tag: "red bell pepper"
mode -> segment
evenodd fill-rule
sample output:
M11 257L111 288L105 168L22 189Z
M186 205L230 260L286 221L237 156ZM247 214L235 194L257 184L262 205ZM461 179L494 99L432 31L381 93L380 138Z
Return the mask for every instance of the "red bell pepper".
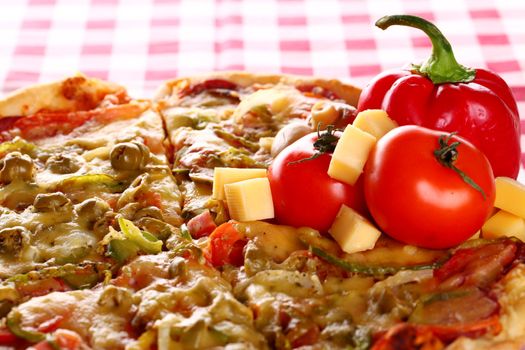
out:
M410 26L422 30L430 38L432 45L432 55L420 65L411 65L407 68L384 72L372 80L363 90L358 103L358 111L369 109L382 109L401 125L413 124L448 132L456 132L484 152L491 164L495 176L505 176L516 178L519 171L520 155L520 125L517 105L510 89L503 79L494 73L484 69L473 69L462 66L456 60L449 42L435 25L419 17L407 15L384 16L376 22L376 26L384 30L392 25Z

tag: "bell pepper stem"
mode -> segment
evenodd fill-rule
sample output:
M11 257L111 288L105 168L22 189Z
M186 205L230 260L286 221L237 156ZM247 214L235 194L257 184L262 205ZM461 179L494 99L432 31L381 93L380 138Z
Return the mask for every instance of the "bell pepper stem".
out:
M453 83L466 83L472 81L476 75L476 70L471 68L467 68L456 61L451 45L440 30L432 23L420 17L408 15L393 15L380 18L374 25L384 30L393 25L399 25L413 27L421 30L430 38L432 45L432 52L429 58L420 65L413 65L414 70L430 79L434 84Z

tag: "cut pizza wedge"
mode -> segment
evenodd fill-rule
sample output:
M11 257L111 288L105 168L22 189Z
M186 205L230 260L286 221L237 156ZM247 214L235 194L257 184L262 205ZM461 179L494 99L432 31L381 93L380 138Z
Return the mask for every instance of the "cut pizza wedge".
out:
M165 135L161 118L151 107L151 102L130 99L123 87L81 76L16 92L0 102L0 111L10 114L1 116L3 142L0 146L0 199L2 215L0 222L1 253L0 260L0 278L8 278L34 269L85 262L100 262L108 260L108 247L100 243L112 228L118 230L117 217L128 219L160 240L167 238L172 230L181 224L181 196L170 170L164 145ZM48 100L40 101L40 96L48 96ZM110 264L116 263L109 253Z

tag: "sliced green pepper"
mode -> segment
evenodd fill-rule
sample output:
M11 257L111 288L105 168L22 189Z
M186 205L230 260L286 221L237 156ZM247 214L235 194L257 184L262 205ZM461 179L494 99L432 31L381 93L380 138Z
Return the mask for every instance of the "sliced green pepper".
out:
M218 127L214 127L214 132L217 136L221 138L229 144L234 147L240 146L254 152L258 151L260 147L259 144L248 140L246 138L238 136L232 133L225 131L221 127L217 126Z
M36 145L25 140L17 137L11 141L8 141L0 144L0 157L6 154L14 151L18 151L24 154L27 154L31 156L34 156L37 149Z
M113 178L113 177L106 174L89 174L87 175L73 176L62 181L57 185L58 189L63 189L67 191L83 190L85 189L107 191L105 192L116 193L121 192L125 190L126 186L124 183Z
M47 267L40 270L32 271L22 274L15 275L7 279L6 282L22 283L50 278L62 278L77 275L98 275L103 276L105 272L111 268L110 264L102 262L84 262L86 263L74 264L68 264L61 266Z
M365 265L344 260L328 253L320 248L313 246L309 246L312 253L317 256L336 266L338 266L349 272L365 275L376 276L380 276L391 275L404 270L421 270L434 269L440 267L443 263L441 260L430 264L426 264L405 266L381 266Z
M109 255L120 263L124 262L137 255L141 251L150 254L155 254L162 251L163 242L148 232L142 231L130 221L121 217L118 220L121 232L114 232L114 238L109 241L108 246L108 251Z
M124 240L114 239L109 242L108 249L110 256L120 263L122 263L133 257L137 256L140 250L139 246L135 242L128 240Z
M27 330L22 328L21 323L22 315L17 309L13 309L7 316L6 321L6 325L9 330L16 336L20 338L24 339L32 343L36 343L46 339L46 334L42 333L35 330Z
M156 237L145 231L142 231L129 220L119 217L118 222L121 230L125 237L131 241L137 244L140 249L149 254L154 254L158 253L162 250L163 242L157 239Z

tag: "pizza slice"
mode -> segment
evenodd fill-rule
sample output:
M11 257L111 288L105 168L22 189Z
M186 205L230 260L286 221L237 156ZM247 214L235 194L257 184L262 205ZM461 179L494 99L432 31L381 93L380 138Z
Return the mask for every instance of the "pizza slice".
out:
M36 86L15 93L0 102L2 133L3 142L0 146L0 200L2 216L0 220L0 278L6 279L4 285L14 292L11 302L15 302L26 295L43 294L47 291L77 288L83 285L93 285L104 277L103 269L112 272L127 256L144 253L141 244L131 244L128 237L110 235L112 229L119 230L118 218L128 219L161 243L182 223L180 206L181 196L170 170L165 153L163 125L159 115L152 109L149 101L132 100L121 86L80 76L58 82ZM109 248L112 240L125 242L126 249ZM75 274L84 277L76 281Z

